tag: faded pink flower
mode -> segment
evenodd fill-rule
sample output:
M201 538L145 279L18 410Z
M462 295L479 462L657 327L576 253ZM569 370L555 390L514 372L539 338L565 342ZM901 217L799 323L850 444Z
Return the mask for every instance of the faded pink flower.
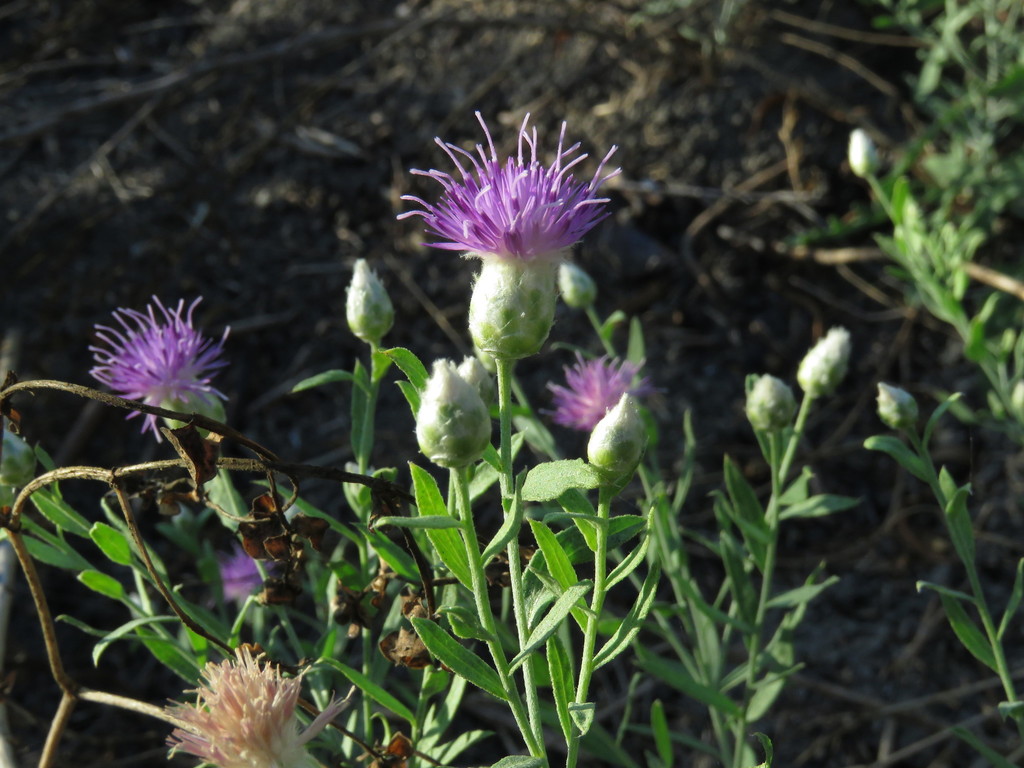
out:
M301 732L295 712L301 686L301 677L284 678L279 670L269 662L254 659L249 649L244 646L236 649L236 659L206 665L203 674L203 684L195 691L198 695L195 705L175 703L168 708L168 713L182 722L183 727L175 729L166 741L172 752L182 751L222 768L316 768L320 764L306 751L306 744L345 708L346 700L335 700Z

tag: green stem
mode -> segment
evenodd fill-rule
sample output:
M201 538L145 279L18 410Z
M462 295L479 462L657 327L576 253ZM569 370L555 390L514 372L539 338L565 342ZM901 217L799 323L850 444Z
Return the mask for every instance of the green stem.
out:
M575 700L576 704L581 705L586 703L592 676L595 668L594 663L598 627L607 589L605 585L607 576L608 534L611 501L615 494L613 490L603 486L599 493L598 518L594 559L594 582L591 604L591 612L588 616L584 636L584 642L580 664L580 671ZM579 757L581 734L574 727L568 746L566 768L575 768Z
M512 676L506 656L500 642L500 637L488 596L487 585L484 573L484 566L471 510L467 468L454 468L450 470L456 492L456 504L462 524L463 537L471 576L472 590L478 614L488 636L487 643L500 681L514 718L522 734L531 755L546 760L543 740L535 733Z
M517 512L514 508L518 502L514 490L514 475L511 440L511 402L514 360L495 359L498 384L499 425L500 433L499 454L503 471L499 474L504 514L508 516ZM527 641L528 623L522 586L523 580L518 531L514 531L507 546L512 604L519 650L525 647ZM522 666L525 692L532 736L543 747L543 725L541 719L535 672L536 657L530 656ZM539 756L547 758L543 752Z
M585 312L593 327L598 337L601 342L605 352L610 357L616 357L616 351L609 340L605 338L602 332L602 324L600 319L592 305L585 308Z
M994 622L992 618L982 586L973 562L963 562L970 585L975 607L978 612L992 652L997 674L1009 702L1018 702L1012 676L1005 658L1005 653ZM948 526L948 520L945 512L949 501L943 492L931 457L916 431L908 430L906 433L911 444L923 464L928 483L939 505ZM1020 737L1024 741L1024 718L1014 717Z
M802 400L793 429L782 453L781 433L773 432L768 435L769 449L768 461L771 468L771 483L772 489L765 516L768 533L761 584L752 633L747 638L748 658L741 715L736 724L732 768L741 768L749 722L748 713L761 664L760 659L763 650L764 628L768 603L771 597L774 572L776 566L779 532L780 498L800 441L802 437L814 398L807 394Z

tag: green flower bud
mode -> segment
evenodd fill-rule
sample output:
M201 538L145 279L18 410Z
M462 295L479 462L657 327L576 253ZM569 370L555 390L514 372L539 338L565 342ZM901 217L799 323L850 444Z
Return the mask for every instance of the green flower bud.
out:
M416 421L416 433L421 452L436 464L446 468L464 467L480 458L490 441L492 425L489 413L476 388L461 377L453 362L439 359L435 364L422 395Z
M751 424L756 430L774 432L780 431L791 425L797 408L796 402L791 388L778 378L770 375L762 375L757 377L747 393L746 414Z
M882 422L891 428L902 431L913 429L917 422L918 414L918 407L916 401L911 394L901 388L879 383L878 387L877 408L878 415Z
M629 479L641 459L647 444L647 431L638 411L636 398L627 393L622 395L619 401L597 424L592 431L587 450L588 461L604 475L609 483L623 482Z
M377 276L368 266L364 259L358 259L355 264L352 280L347 290L346 311L347 322L353 334L365 342L377 345L393 325L394 317L393 306L383 285Z
M1011 404L1015 411L1018 419L1024 419L1024 380L1022 380L1017 382L1011 394Z
M557 295L555 263L540 261L528 262L494 259L485 259L474 286L469 309L469 329L474 342L479 349L495 358L516 360L535 354L547 338L553 323Z
M181 397L168 399L161 402L160 407L184 413L195 413L222 422L226 422L226 413L223 401L214 397L206 397L200 393L186 392ZM163 423L171 429L177 429L185 425L185 422L168 418L162 418ZM199 429L200 436L206 437L210 434L207 430Z
M845 328L834 327L806 354L798 369L797 380L805 393L814 398L832 393L846 374L850 353L850 340L849 333Z
M596 299L597 289L595 282L583 269L570 262L563 262L559 265L558 278L558 284L564 302L570 307L577 309L584 309L592 305Z
M24 439L10 431L4 429L2 439L2 459L0 459L0 486L6 486L12 488L21 488L30 482L35 475L36 456L33 450Z
M494 379L477 357L471 357L467 356L459 366L457 370L460 377L468 383L476 388L486 407L493 404L496 398L496 388Z
M874 173L878 166L878 157L875 144L863 129L857 128L851 132L848 148L848 162L853 173L859 177L864 178Z

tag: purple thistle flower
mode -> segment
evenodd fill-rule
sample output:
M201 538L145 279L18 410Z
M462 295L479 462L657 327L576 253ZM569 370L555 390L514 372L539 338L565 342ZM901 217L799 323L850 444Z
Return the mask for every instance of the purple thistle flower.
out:
M413 170L413 174L431 177L440 183L444 190L439 203L432 205L415 196L405 195L402 199L417 203L422 209L400 214L398 219L422 215L429 230L443 241L426 244L439 249L467 251L482 258L512 259L526 262L559 258L561 251L573 245L608 214L603 209L609 198L597 198L597 190L604 182L620 173L618 168L601 177L605 165L616 150L614 145L601 162L589 184L576 181L570 170L589 155L572 156L580 147L579 142L565 149L566 123L562 124L555 161L548 167L537 159L538 143L536 128L528 132L529 113L520 128L517 156L508 158L504 166L499 161L493 140L481 114L475 114L486 136L489 154L478 143L477 156L440 138L434 139L456 166L462 181L445 172ZM524 156L524 142L529 151Z
M642 366L625 361L611 360L606 356L587 361L577 352L577 364L572 367L565 366L567 387L549 383L548 388L552 391L555 410L550 412L554 423L582 431L591 431L610 409L615 407L625 392L637 397L650 396L655 390L646 376L634 386L633 382Z
M242 602L263 585L263 579L254 560L247 554L241 546L236 543L231 552L218 554L218 566L225 601L231 601ZM273 562L268 570L273 569Z
M89 346L97 365L90 370L91 375L123 398L163 407L194 408L198 405L214 406L214 397L226 399L225 395L210 385L213 373L228 364L220 359L228 328L217 342L205 336L193 327L193 311L202 298L195 299L185 312L183 299L172 312L155 297L145 313L122 308L112 312L121 329L96 324L96 339L107 346ZM150 430L160 440L156 416L146 414L142 431ZM138 416L140 412L132 412L127 418Z

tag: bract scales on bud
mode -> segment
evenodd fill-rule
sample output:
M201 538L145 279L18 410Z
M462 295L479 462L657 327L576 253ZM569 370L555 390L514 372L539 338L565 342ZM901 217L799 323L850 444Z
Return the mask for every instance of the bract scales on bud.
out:
M791 388L779 379L768 374L757 377L752 387L748 391L745 410L750 423L756 430L773 432L780 431L791 425L797 408L796 402Z
M636 399L627 393L622 395L617 405L608 412L597 424L591 434L587 449L588 462L601 472L609 484L626 482L635 470L646 448L647 440L647 432L638 410Z
M364 259L358 259L355 264L352 279L347 291L346 304L346 317L350 329L355 336L370 344L379 345L383 337L392 327L394 320L394 310L387 292L377 275L369 267Z
M594 304L597 293L597 286L593 279L581 268L567 260L559 265L558 284L564 302L570 307L577 309L584 309Z
M843 327L834 327L812 347L800 364L797 375L798 382L805 393L812 398L831 394L846 375L851 350L849 332Z
M492 427L489 412L476 388L461 377L454 363L448 360L436 360L422 395L416 422L416 433L421 452L434 463L447 468L463 467L479 459L489 443Z
M881 421L891 428L902 431L913 429L916 425L918 416L918 408L915 398L909 393L901 388L882 383L878 383L877 412Z

